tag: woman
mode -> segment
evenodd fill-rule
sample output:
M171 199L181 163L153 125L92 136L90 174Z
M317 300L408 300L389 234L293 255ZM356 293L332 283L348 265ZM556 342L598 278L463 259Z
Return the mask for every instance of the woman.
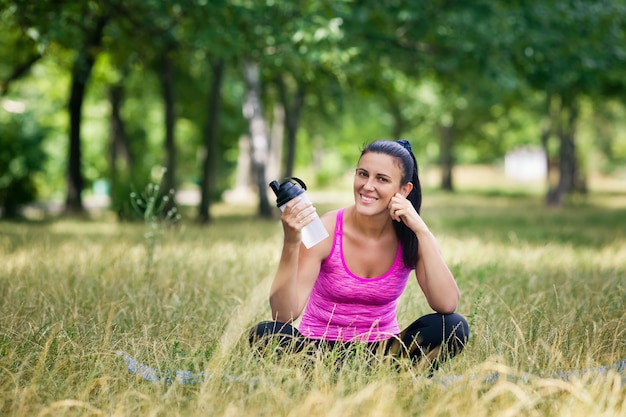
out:
M469 326L463 317L455 313L459 299L459 292L455 279L444 261L435 238L419 214L422 196L415 159L408 141L379 140L369 144L362 151L354 177L354 205L324 214L322 221L331 236L307 250L301 243L301 229L311 222L315 208L310 204L300 204L298 197L288 203L281 216L284 232L283 248L277 272L271 287L270 302L273 320L260 323L250 333L250 344L264 346L273 339L282 347L298 351L364 342L375 353L401 358L407 357L415 361L425 358L430 360L448 358L462 350L469 336ZM397 302L405 288L412 269L429 305L436 312L419 318L401 332L396 317ZM291 324L303 314L299 328Z

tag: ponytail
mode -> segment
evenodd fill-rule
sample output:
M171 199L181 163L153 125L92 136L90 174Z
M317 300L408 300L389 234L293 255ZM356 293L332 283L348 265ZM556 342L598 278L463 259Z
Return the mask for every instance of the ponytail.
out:
M412 190L406 198L412 203L419 215L420 211L422 202L422 194L421 187L418 175L418 168L417 164L416 159L412 151L412 147L408 141L404 139L396 140L396 143L400 144L403 148L407 150L411 158L412 162L409 167L405 167L405 171L411 172L410 177L410 181L414 185ZM407 182L403 180L403 185Z

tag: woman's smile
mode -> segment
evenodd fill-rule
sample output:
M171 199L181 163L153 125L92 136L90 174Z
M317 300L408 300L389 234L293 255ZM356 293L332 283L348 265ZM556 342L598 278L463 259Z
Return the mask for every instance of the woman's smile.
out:
M366 195L362 193L360 194L361 200L361 202L365 204L372 204L377 202L378 200L378 198L374 196L370 195Z

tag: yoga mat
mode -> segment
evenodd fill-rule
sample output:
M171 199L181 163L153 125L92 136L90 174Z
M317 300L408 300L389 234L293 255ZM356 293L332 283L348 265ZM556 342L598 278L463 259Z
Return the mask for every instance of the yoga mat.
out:
M129 371L140 376L145 380L151 382L159 382L169 385L175 382L182 385L198 384L208 379L214 379L215 375L204 372L197 373L187 370L181 370L162 372L139 362L123 351L116 352L123 358ZM610 365L592 368L559 371L538 377L558 379L568 381L588 375L599 376L605 376L612 371L622 374L622 383L626 382L626 357ZM538 376L528 373L513 374L494 371L482 376L485 383L494 384L503 377L510 381L527 382ZM478 375L435 376L428 378L444 385L476 379ZM254 384L258 383L258 378L246 378L230 375L220 375L221 380L225 382Z

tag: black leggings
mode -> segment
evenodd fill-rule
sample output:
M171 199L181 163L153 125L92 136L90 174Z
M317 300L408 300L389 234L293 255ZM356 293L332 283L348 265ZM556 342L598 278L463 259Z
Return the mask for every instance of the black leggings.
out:
M395 337L383 341L366 343L373 354L382 353L387 356L398 358L408 358L415 362L421 359L434 349L441 348L437 357L438 361L450 358L461 352L467 342L469 335L469 326L464 317L456 313L448 314L433 313L420 317ZM346 348L354 343L347 342L326 341L311 339L305 336L296 328L288 323L269 321L264 321L252 328L249 335L250 345L260 348L265 348L272 342L276 344L283 349L293 352L313 351L325 348L333 349L339 345Z

